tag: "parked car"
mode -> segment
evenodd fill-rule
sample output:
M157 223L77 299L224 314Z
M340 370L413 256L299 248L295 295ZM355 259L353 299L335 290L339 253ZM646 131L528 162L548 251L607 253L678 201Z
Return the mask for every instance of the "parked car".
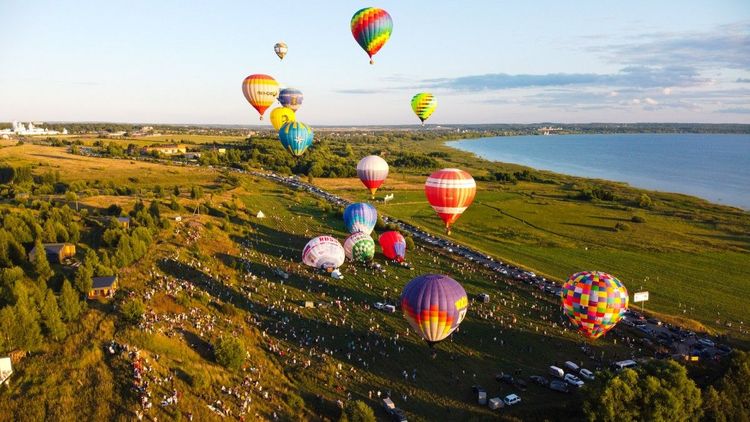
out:
M655 318L648 318L646 321L649 323L659 326L662 325L662 322L659 320Z
M501 372L495 376L496 381L501 382L503 382L512 385L514 381L514 379L512 375Z
M403 410L399 408L394 408L391 413L391 420L395 422L408 422L405 414Z
M508 406L514 405L520 403L521 399L518 395L514 394L508 394L503 400L504 404Z
M523 380L519 378L515 378L513 383L515 387L524 392L526 391L528 387L527 383Z
M571 361L566 361L564 364L565 368L570 372L577 373L579 370L580 369L578 365Z
M567 383L563 381L559 380L551 380L549 384L549 388L555 391L566 393L570 392L569 391L569 387Z
M563 370L561 368L554 366L550 366L549 369L549 373L554 376L558 378L563 378L565 374Z
M373 306L374 306L375 309L382 310L385 305L383 303L379 302L375 302Z
M583 368L581 368L579 372L579 375L583 378L587 380L591 381L595 379L595 376L593 372L587 369Z
M396 311L396 309L394 305L393 305L387 304L389 305L385 305L383 308L384 311L390 313L395 313Z
M536 383L545 387L549 387L550 381L546 378L542 376L534 375L533 375L529 377L531 381Z
M711 340L706 338L702 338L698 340L698 344L699 343L707 347L715 347L715 343Z
M564 376L564 381L573 386L580 388L584 386L584 382L574 375L569 373Z

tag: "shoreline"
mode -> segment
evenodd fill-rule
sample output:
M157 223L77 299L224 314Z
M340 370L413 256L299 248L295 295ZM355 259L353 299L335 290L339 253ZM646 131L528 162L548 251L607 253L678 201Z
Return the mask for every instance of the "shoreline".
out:
M480 153L459 147L454 144L461 142L469 142L484 141L495 138L509 138L530 137L549 138L549 136L541 135L511 135L509 136L493 136L447 140L443 141L442 145L454 151L470 155L481 161L498 165L509 165L522 167L532 171L550 175L560 179L570 179L619 186L641 193L652 195L674 195L683 196L694 201L700 201L712 205L746 213L750 213L750 205L745 206L720 202L691 193L668 190L635 185L632 182L610 178L583 175L543 168L534 165L517 162L496 160L485 156ZM624 135L622 134L598 133L575 134L567 134L549 135L556 137L562 137ZM633 133L625 135L652 135L656 136L675 135L675 133ZM721 135L734 136L738 135L731 133L712 134L720 137ZM679 135L702 135L696 134L684 133Z

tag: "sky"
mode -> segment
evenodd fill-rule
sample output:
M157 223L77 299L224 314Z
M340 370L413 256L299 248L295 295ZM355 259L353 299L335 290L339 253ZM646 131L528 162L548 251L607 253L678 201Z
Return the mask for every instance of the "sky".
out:
M96 121L140 123L259 124L258 115L241 95L241 81L251 73L271 74L280 84L302 90L305 98L297 119L312 125L371 125L420 123L409 107L412 95L429 91L438 97L438 106L428 124L565 122L663 122L750 123L750 1L527 1L388 0L375 2L333 0L155 1L70 1L0 0L0 121ZM371 65L350 32L350 19L354 12L369 5L386 9L394 20L393 34ZM281 62L273 52L273 44L282 40L290 46L287 57Z

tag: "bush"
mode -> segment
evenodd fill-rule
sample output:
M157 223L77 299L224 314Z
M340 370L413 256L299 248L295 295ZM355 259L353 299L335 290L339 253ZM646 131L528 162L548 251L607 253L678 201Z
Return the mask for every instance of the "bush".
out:
M122 307L122 314L125 320L130 323L134 324L138 324L140 322L145 311L145 307L143 303L140 299L134 299L125 303Z
M619 222L615 224L614 229L616 231L628 231L631 229L630 225L629 225L625 223Z
M218 341L214 348L215 357L217 362L223 366L231 370L236 370L240 368L244 362L246 354L243 343L238 338L232 337L221 337Z
M376 420L373 410L365 402L358 400L354 401L349 401L344 410L339 421L354 422L375 422Z
M646 221L644 217L640 216L634 216L631 218L631 222L636 223L645 223Z

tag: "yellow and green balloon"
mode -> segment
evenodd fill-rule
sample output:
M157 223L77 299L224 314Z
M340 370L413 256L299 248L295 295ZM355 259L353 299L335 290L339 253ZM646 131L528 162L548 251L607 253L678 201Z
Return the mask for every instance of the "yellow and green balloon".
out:
M412 108L414 112L421 121L423 126L426 120L430 117L435 110L437 106L437 100L433 94L429 93L418 93L412 98L411 103Z

